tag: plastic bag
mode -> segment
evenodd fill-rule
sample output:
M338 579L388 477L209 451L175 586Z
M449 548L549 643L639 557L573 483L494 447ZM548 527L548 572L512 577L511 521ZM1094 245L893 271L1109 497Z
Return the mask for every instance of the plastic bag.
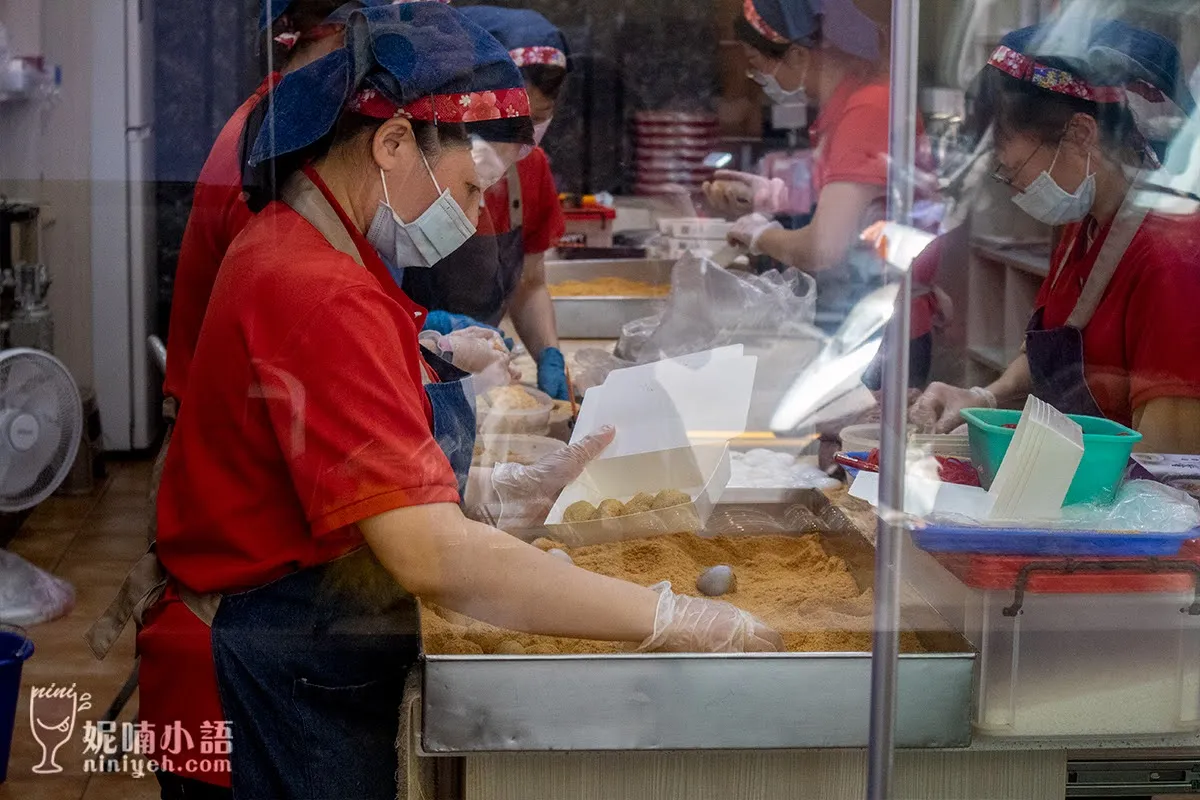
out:
M1186 493L1156 481L1132 480L1120 486L1112 505L1084 504L1065 506L1062 510L1062 517L1053 527L1076 530L1121 531L1141 531L1163 533L1185 532L1200 527L1200 503Z
M25 626L29 626L51 621L69 613L75 606L75 593L71 584L50 574L8 551L0 550L0 622Z
M1153 533L1183 533L1200 527L1200 503L1185 492L1155 481L1147 480L1130 480L1121 485L1112 504L1085 503L1063 507L1061 517L1056 520L1037 520L1025 524L1037 529L1109 532L1139 531ZM998 527L1011 527L1011 521L981 521L959 514L932 514L927 521L935 524Z
M692 255L680 259L673 268L670 293L663 311L655 316L632 321L625 326L615 351L618 358L637 363L645 363L702 351L738 342L746 335L766 337L812 336L816 296L815 283L811 277L793 268L781 273L777 269L758 275L728 271L708 260Z
M632 366L635 363L618 358L605 350L597 348L587 348L579 351L574 355L571 367L572 382L577 393L581 394L593 387L602 385L612 371Z

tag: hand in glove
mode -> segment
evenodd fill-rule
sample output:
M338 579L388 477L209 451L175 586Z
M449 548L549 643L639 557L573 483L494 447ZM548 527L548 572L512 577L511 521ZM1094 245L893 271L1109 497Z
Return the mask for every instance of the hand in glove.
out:
M503 332L498 328L478 321L466 315L457 314L442 310L436 310L428 313L423 330L448 335L456 331L472 328L481 328L492 331L501 336L503 341L510 351L513 347L513 341L503 337Z
M726 602L674 594L668 581L650 588L660 592L653 634L639 646L638 652L656 651L706 653L777 652L784 648L780 635L748 613Z
M995 395L987 389L977 387L965 389L937 382L933 382L911 408L909 415L911 421L920 431L941 434L949 433L964 423L961 411L968 408L997 408L997 401Z
M757 212L743 217L736 222L727 237L730 242L744 246L753 255L761 255L762 251L758 247L762 234L768 230L777 229L782 229L782 225Z
M770 179L750 173L726 170L716 170L713 181L705 183L702 188L708 202L715 211L730 216L740 216L754 212L772 216L782 210L788 194L786 184L778 178Z
M564 356L558 348L548 347L542 351L538 364L538 388L555 400L569 400L569 390L566 372Z
M491 483L500 505L500 514L495 526L503 530L521 530L541 525L563 488L578 478L589 463L599 456L614 441L615 429L610 426L605 426L577 443L543 457L531 466L508 463L497 464L492 470Z
M512 365L512 356L499 334L489 328L464 328L446 335L427 331L421 334L420 339L423 345L459 369L472 374L475 379L475 393L480 394L499 386L507 385L520 379L520 373Z

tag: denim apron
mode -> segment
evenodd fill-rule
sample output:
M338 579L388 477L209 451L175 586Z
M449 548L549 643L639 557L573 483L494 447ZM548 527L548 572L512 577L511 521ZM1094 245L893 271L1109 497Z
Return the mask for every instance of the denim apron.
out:
M212 624L212 643L222 707L234 731L231 757L234 796L248 798L395 798L398 763L396 741L406 675L418 658L419 634L415 601L384 569L366 546L328 564L298 571L262 587L221 597L183 597L191 609ZM428 367L442 379L425 385L433 410L435 439L450 461L462 492L473 456L475 433L473 393L464 373L422 349ZM283 194L285 201L311 222L341 251L349 239L335 213L312 183L303 178Z
M523 209L521 187L516 165L507 172L509 231L502 234L473 236L459 249L430 269L406 269L402 285L407 295L420 305L431 310L442 310L465 315L489 325L497 326L505 316L508 301L519 284L524 266Z
M1131 189L1116 217L1084 285L1080 296L1065 325L1048 329L1043 324L1044 309L1036 310L1026 331L1025 348L1032 380L1032 394L1064 413L1100 417L1104 416L1086 381L1083 334L1132 240L1148 213L1148 208L1138 205L1135 197L1139 192ZM1082 233L1082 229L1067 247L1051 279L1051 290L1055 287Z

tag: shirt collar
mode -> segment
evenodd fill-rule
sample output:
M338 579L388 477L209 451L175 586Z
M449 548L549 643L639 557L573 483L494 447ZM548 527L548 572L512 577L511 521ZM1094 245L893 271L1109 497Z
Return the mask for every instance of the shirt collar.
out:
M412 300L393 279L387 267L377 252L366 239L364 235L350 219L343 208L338 202L315 168L310 164L303 168L304 173L322 194L336 213L352 240L366 269L374 276L386 293L412 316L419 330L423 327L427 316L427 310Z

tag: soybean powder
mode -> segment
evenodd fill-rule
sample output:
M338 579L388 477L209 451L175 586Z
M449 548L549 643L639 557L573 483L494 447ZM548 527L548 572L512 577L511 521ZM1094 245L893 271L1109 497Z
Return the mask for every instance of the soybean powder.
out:
M871 590L860 591L845 562L822 549L819 535L791 536L776 535L703 538L687 532L571 549L545 538L535 543L540 549L563 548L580 568L649 586L667 579L677 594L699 595L695 584L697 577L712 566L730 564L737 576L737 589L719 598L754 614L781 634L788 652L868 652L871 648L873 598ZM426 651L435 654L493 654L501 650L534 654L594 654L627 652L630 645L539 636L505 630L426 604L423 615L423 635ZM914 632L901 632L901 645L903 652L924 652Z

